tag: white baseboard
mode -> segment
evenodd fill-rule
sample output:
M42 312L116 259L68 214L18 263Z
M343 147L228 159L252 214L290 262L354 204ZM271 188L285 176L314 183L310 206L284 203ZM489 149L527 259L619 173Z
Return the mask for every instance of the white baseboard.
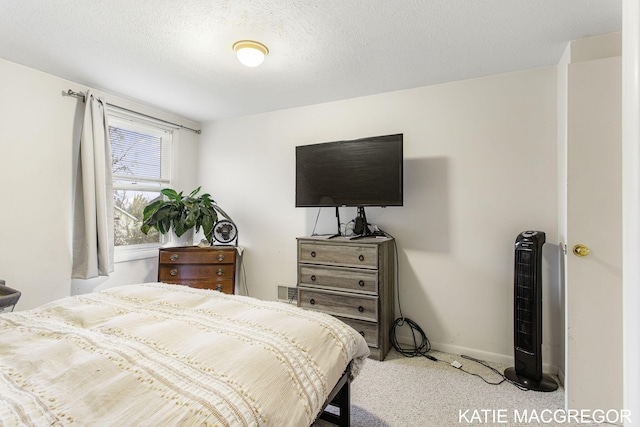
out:
M442 343L431 342L431 347L433 350L456 355L467 355L484 361L504 364L510 366L514 366L514 359L513 355L507 355L479 350L465 347ZM560 378L561 371L557 366L543 363L543 372L549 374L558 376L562 384L564 384L564 374L562 371L562 378ZM407 345L413 345L413 341L411 337L398 335L397 339L400 344Z
M513 356L511 356L495 353L459 346L449 344L437 343L432 343L432 349L435 350L447 353L459 355L467 355L484 361L493 362L509 365L513 365Z
M564 387L565 383L565 375L564 371L560 368L557 368L557 376L561 386Z

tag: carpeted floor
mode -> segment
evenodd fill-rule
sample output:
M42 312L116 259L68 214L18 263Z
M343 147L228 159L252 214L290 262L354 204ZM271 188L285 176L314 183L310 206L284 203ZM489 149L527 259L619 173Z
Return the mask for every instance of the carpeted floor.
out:
M361 373L351 384L352 409L351 422L353 427L401 427L492 426L555 426L576 427L586 425L586 420L564 412L564 389L560 386L557 391L547 393L521 390L506 382L496 386L487 384L481 379L452 367L449 363L455 359L463 364L462 369L482 375L489 382L498 382L502 379L489 369L459 356L433 351L429 354L448 363L434 362L423 357L407 358L392 350L383 363L368 359ZM330 423L319 420L312 427L328 427ZM500 373L508 366L491 363ZM609 425L591 422L590 427ZM568 414L575 418L567 419Z

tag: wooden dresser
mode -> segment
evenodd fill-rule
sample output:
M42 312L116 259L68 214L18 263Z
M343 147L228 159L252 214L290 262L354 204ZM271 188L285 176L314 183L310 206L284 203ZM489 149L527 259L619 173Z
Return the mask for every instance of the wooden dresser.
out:
M237 256L235 247L222 247L218 246L208 247L201 247L192 246L188 247L177 247L161 248L159 253L158 282L187 285L191 287L217 290L229 294L234 294L236 273L236 262Z
M390 329L394 320L394 294L395 272L394 241L390 238L367 238L356 240L351 240L341 237L332 239L308 237L298 238L298 306L322 311L335 316L351 326L362 334L371 349L371 358L383 361L390 348Z

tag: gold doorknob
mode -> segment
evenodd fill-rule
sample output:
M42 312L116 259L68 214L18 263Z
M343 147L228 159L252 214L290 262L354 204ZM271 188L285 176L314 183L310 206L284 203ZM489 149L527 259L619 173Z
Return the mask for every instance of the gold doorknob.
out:
M584 245L580 244L574 245L573 252L576 256L583 257L587 256L590 253L589 248Z

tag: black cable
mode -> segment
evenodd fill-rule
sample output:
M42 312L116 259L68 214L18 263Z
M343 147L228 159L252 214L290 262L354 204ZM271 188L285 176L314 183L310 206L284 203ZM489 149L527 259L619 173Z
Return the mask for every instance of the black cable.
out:
M379 231L389 238L393 239L394 250L395 260L395 277L397 297L398 306L401 320L405 318L402 312L401 304L400 300L399 283L400 285L399 276L399 259L397 243L396 239L390 234L386 232L379 228L378 229Z
M460 366L456 367L451 363L434 357L430 355L427 356L431 360L443 363L454 368L463 372L470 375L475 376L481 379L487 384L497 386L505 382L507 382L513 385L519 389L524 391L528 391L529 389L505 377L505 375L483 361L466 355L461 355L461 357L475 362L489 369L496 374L502 379L497 382L492 382L483 377L482 375L468 371L464 369Z
M419 325L410 319L402 317L395 320L392 326L390 333L391 344L398 352L406 357L424 356L432 360L436 359L427 354L431 349L431 345L426 335ZM405 324L410 328L413 340L413 347L402 347L397 340L397 335L396 331L398 327L404 326ZM416 335L420 336L418 341Z
M320 217L321 208L318 208L318 211L314 225L311 235L314 236L315 236L315 231L318 223L319 215Z
M416 322L404 317L401 306L399 287L399 259L398 250L395 238L391 235L383 230L379 229L385 236L392 238L394 243L395 261L397 298L400 317L395 320L391 328L390 333L391 344L398 352L406 357L411 357L422 356L436 362L442 362L452 367L451 363L436 358L428 353L431 349L431 345L425 333ZM527 391L528 389L513 381L507 378L500 372L483 361L466 355L461 355L461 357L475 362L482 365L501 377L500 382L493 382L489 381L480 375L466 370L461 367L455 368L465 373L478 377L486 383L490 385L499 385L506 381L521 390ZM413 340L413 347L402 347L397 340L397 328L406 325L410 328ZM419 344L415 334L419 335Z
M247 280L246 272L244 262L241 261L242 275L244 279L244 284L246 295L247 296L249 296L249 290Z
M396 240L393 236L383 230L379 229L384 235L393 239L395 259L396 287L397 295L397 299L400 317L395 320L391 328L390 334L391 344L398 352L406 357L422 356L434 361L437 361L434 357L427 354L431 349L431 345L425 333L415 321L404 317L401 306L399 287L399 258ZM413 347L402 347L397 339L397 328L404 326L406 324L410 329L413 342Z
M350 220L349 222L343 223L340 224L342 228L342 235L346 237L353 236L354 232L353 234L354 224L355 224L354 220ZM348 234L348 232L350 229L352 233Z
M486 383L490 385L499 385L506 381L506 377L501 373L494 368L490 366L484 362L465 355L461 355L461 357L466 359L471 360L482 365L486 367L495 373L500 376L501 380L498 382L493 382L489 381L482 376L478 374L467 371L461 367L457 369L470 375L476 376L481 379Z
M471 375L475 375L480 377L487 383L492 385L496 385L500 384L505 381L510 383L521 390L528 391L529 389L507 378L503 373L492 367L485 362L481 360L465 355L461 355L461 357L475 362L489 369L502 378L502 380L498 383L493 383L489 382L479 375L470 373ZM468 372L461 369L464 372Z

